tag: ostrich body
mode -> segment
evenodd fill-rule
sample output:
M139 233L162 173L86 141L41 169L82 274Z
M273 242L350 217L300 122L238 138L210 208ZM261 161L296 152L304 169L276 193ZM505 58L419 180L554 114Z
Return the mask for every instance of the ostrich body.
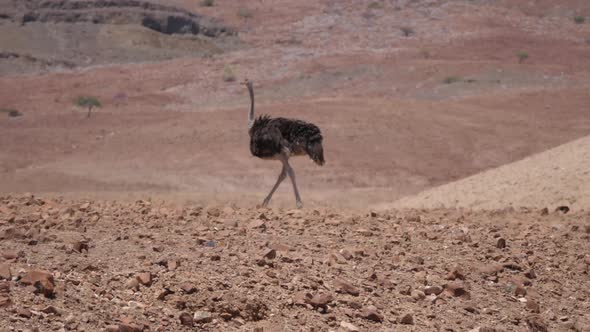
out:
M254 98L253 85L251 81L247 80L243 83L247 87L250 95L251 105L248 120L250 140L250 150L253 156L267 160L280 160L282 164L282 169L276 182L270 192L264 200L261 206L266 207L270 201L274 193L282 181L288 176L291 180L293 187L297 207L300 208L303 206L296 182L295 173L288 161L291 156L298 156L307 155L317 164L321 166L325 163L323 153L322 142L323 138L320 130L316 125L299 120L282 118L272 118L267 115L263 115L255 119L254 114Z

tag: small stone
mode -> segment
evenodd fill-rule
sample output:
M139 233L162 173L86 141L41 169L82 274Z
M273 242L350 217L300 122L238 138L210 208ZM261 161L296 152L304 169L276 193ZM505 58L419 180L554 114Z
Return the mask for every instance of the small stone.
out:
M369 320L377 322L382 322L384 318L378 311L376 307L371 305L364 308L362 310L359 317Z
M212 321L213 319L212 315L210 312L204 311L198 311L194 313L193 319L194 323L200 324L203 323L208 323Z
M193 318L189 313L184 312L182 313L181 313L179 317L181 324L181 325L188 326L192 327L194 323Z
M351 260L353 257L353 255L349 250L345 249L341 249L339 252L339 253L343 258L347 260Z
M2 295L0 295L0 308L6 307L11 305L12 303L11 299L9 297Z
M360 330L359 328L354 325L350 323L345 321L341 321L340 326L342 328L346 331L355 332L359 332Z
M120 323L118 327L118 332L143 332L144 330L144 326L130 323Z
M444 288L444 291L447 295L455 297L462 297L467 299L471 298L469 293L464 287L462 283L456 282L451 282L453 283L446 284Z
M12 277L10 268L9 264L0 264L0 280L4 279L10 281Z
M197 290L197 289L193 284L188 282L185 282L180 285L181 290L186 294L191 294L196 292Z
M502 265L498 264L488 264L481 266L479 269L480 273L485 277L492 276L494 276L503 271L504 267Z
M547 332L548 330L547 324L538 316L534 315L533 316L527 317L526 320L526 324L529 330L529 331L536 332Z
M416 301L423 300L426 296L426 294L424 292L416 290L415 290L411 292L411 297Z
M81 241L75 241L72 245L72 249L77 252L80 253L81 253L84 251L88 252L89 247L88 244L88 243Z
M325 308L329 303L333 301L333 297L331 294L323 293L321 294L317 294L310 299L309 299L307 303L311 304L314 308L319 308L317 307Z
M500 238L497 240L496 247L500 249L506 248L506 240L504 238Z
M339 279L338 279L334 281L334 286L337 290L338 292L342 293L346 293L355 296L359 296L360 292L360 290L349 282Z
M136 278L131 278L125 283L125 287L129 289L138 290L139 288L139 280Z
M406 314L400 319L400 323L404 325L414 325L414 320L412 315L410 314Z
M2 257L7 260L15 260L19 257L19 253L15 251L4 251L6 252L2 252Z
M61 316L62 315L62 311L59 309L53 306L47 306L40 311L47 314L53 314L57 316Z
M448 280L457 280L455 279L465 280L465 274L463 271L463 269L457 266L453 268L446 277L445 279Z
M210 259L212 260L210 261L219 261L221 260L221 256L219 255L212 255Z
M432 295L430 294L438 295L442 293L443 292L443 288L439 286L427 286L426 288L425 286L424 293L426 295Z
M525 273L525 277L529 278L530 279L536 279L537 277L536 273L534 269L531 269L526 272Z
M527 292L525 288L524 287L519 285L520 286L516 286L515 291L514 290L516 296L520 296L522 297L526 296Z
M145 272L137 274L137 280L143 285L149 287L152 283L152 277L150 272Z
M262 220L254 220L248 224L248 228L251 229L259 229L263 231L266 230L266 225L264 221Z
M174 293L170 290L166 288L165 288L161 290L157 297L158 300L164 301L168 295L172 294Z
M21 317L30 318L32 316L32 312L28 309L23 308L19 308L17 309L16 310L16 314Z
M276 250L272 249L269 250L264 253L263 258L271 260L276 258L277 254Z
M179 263L177 260L169 260L167 263L167 268L169 271L173 271L177 269L180 264Z
M42 293L46 297L50 298L54 296L55 283L53 275L50 272L42 270L33 270L26 273L23 278L20 279L20 282L25 285L33 285L35 288L37 293Z
M534 313L540 313L540 306L535 300L529 299L528 299L526 303L526 309Z

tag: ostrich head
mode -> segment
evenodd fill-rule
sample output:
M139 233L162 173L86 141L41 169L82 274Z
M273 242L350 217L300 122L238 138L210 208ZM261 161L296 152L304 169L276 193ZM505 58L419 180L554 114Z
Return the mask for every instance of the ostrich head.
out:
M246 86L249 92L251 102L251 106L248 118L248 127L251 129L254 123L254 99L253 82L248 79L245 79L241 84Z

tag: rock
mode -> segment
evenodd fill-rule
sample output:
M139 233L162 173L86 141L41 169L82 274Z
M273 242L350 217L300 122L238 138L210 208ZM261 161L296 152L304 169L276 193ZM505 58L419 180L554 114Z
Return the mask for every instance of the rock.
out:
M157 297L158 300L164 301L168 295L173 294L173 293L170 289L164 288L159 293Z
M139 281L137 277L133 278L131 278L125 283L125 287L129 289L138 290L139 290Z
M494 276L503 271L504 267L502 265L498 264L487 264L485 265L484 265L479 268L479 272L485 277L490 276Z
M416 290L415 290L411 292L411 297L416 301L423 300L426 296L426 294L424 292Z
M312 295L306 292L299 292L295 294L294 295L292 299L293 304L300 305L305 305L309 303L310 303L311 299L312 299Z
M12 277L10 268L9 264L0 264L0 280L5 279L3 280L8 280L10 281Z
M547 332L548 330L547 324L538 316L534 315L526 318L526 324L530 332Z
M338 279L334 281L334 287L336 288L337 292L349 294L355 296L359 296L360 292L360 290L349 282L339 279Z
M426 284L426 275L427 277L426 271L419 271L415 273L414 277L417 282L421 284Z
M522 297L526 296L527 292L525 288L524 287L519 285L518 287L517 285L514 291L515 295L518 296Z
M179 319L180 319L181 325L192 327L194 323L193 318L189 313L184 312L180 314Z
M20 279L20 282L25 285L33 285L35 288L37 293L42 293L46 297L50 298L54 296L55 283L53 275L50 272L42 270L33 270L26 273L23 278Z
M259 220L255 220L249 223L247 227L250 229L258 229L262 231L264 231L266 230L266 226L265 221L257 219Z
M536 279L537 277L536 273L534 269L531 269L526 272L525 273L525 277L529 278L530 279Z
M444 287L444 291L447 295L455 297L461 297L467 299L471 298L469 293L464 287L462 283L458 282L451 282L453 283L446 284Z
M48 306L40 310L42 312L48 314L52 314L57 316L61 316L63 311L53 306Z
M167 263L167 268L169 271L173 271L177 269L180 265L178 261L176 260L169 260Z
M549 209L546 207L544 208L540 211L540 215L543 216L545 216L549 214Z
M309 299L307 303L311 305L315 308L325 308L329 303L333 301L333 297L331 294L323 293L321 294L317 294L310 299Z
M442 293L443 292L443 288L439 286L428 286L424 288L424 294L427 295L432 295L430 294L438 295Z
M28 318L30 318L32 316L32 312L28 309L24 308L20 308L16 309L16 314L21 317Z
M400 323L404 325L414 325L414 320L412 315L410 314L406 314L400 319Z
M0 308L6 307L11 305L12 303L11 299L7 296L3 295L0 295Z
M15 260L21 256L25 256L23 255L19 255L19 253L15 251L5 251L1 254L4 259L9 260Z
M360 330L359 328L352 324L345 321L341 321L340 326L340 327L346 331L355 332L359 332Z
M213 255L210 257L211 261L219 261L221 260L221 256L216 254L214 255Z
M197 289L193 284L188 282L185 282L180 285L180 289L186 294L191 294L196 292L197 290Z
M72 245L72 249L77 252L81 253L84 251L88 252L89 248L88 243L81 241L75 241Z
M571 209L567 206L558 206L555 210L555 212L560 212L564 214L567 214L570 210Z
M360 317L364 319L373 321L378 322L382 322L384 318L378 311L376 307L371 305L366 307L361 310Z
M339 252L339 253L343 258L347 260L351 260L353 257L353 255L349 250L345 249L341 249Z
M412 290L411 286L407 285L403 286L402 285L400 290L401 291L399 291L401 295L406 295L408 296L412 294Z
M463 271L463 269L457 266L455 266L449 273L446 277L445 279L448 280L457 280L455 279L465 280L465 274Z
M506 248L506 240L504 238L500 238L497 240L496 247L500 249Z
M263 258L271 260L276 258L277 254L276 250L272 249L270 249L264 253Z
M213 317L211 313L206 311L198 311L194 313L193 319L194 323L198 324L207 323L211 322L213 319Z
M130 323L120 323L118 327L118 332L143 332L145 328L144 326Z
M136 275L138 281L143 285L148 287L151 286L152 282L152 277L150 272L143 272Z
M540 313L540 306L536 301L532 299L528 299L526 305L527 310L528 310L534 313Z

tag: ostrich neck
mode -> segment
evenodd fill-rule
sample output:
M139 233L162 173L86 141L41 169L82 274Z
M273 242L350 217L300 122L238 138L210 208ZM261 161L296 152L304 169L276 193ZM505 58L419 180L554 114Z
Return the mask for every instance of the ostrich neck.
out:
M248 127L251 129L254 123L254 93L252 88L249 88L250 99L251 101L251 106L248 118Z

